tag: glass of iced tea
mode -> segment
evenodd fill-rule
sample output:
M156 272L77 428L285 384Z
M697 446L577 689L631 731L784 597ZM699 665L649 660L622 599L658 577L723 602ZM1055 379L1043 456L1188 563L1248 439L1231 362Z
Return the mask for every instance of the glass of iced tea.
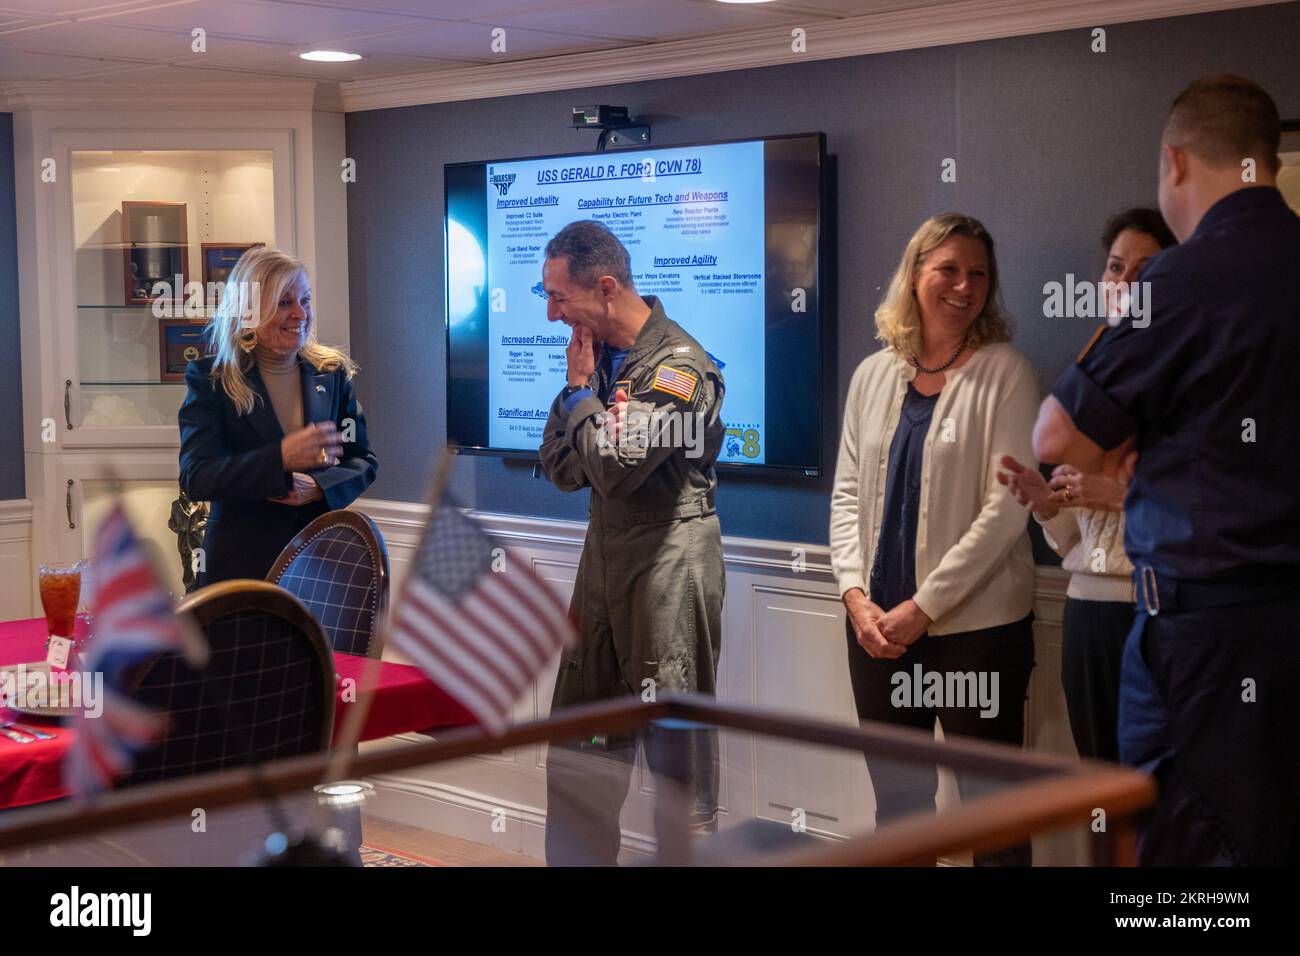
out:
M47 622L48 634L73 639L81 587L81 562L68 563L42 563L39 569L40 594Z

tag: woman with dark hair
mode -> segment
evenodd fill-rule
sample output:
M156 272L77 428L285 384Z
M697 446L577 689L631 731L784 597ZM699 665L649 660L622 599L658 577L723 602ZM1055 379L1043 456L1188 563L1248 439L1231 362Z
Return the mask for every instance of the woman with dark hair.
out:
M1073 738L1080 756L1119 762L1117 729L1121 656L1126 637L1133 624L1135 593L1132 577L1133 567L1124 551L1123 503L1126 489L1119 479L1101 474L1085 474L1068 465L1057 466L1049 481L1036 469L1007 456L997 477L1042 526L1046 542L1063 557L1063 568L1070 572L1063 622L1062 677ZM1177 243L1157 209L1133 208L1110 219L1102 235L1107 257L1102 278L1107 294L1107 320L1111 325L1123 320L1130 285L1153 255Z
M1106 291L1110 294L1106 303L1108 324L1114 325L1122 319L1126 310L1125 298L1129 285L1136 280L1141 270L1156 253L1178 243L1158 210L1147 208L1131 208L1109 219L1103 232L1102 244L1107 256L1102 278Z
M910 239L875 320L882 349L861 362L850 383L832 497L830 535L832 563L847 614L849 672L859 719L901 724L932 732L937 717L946 735L964 735L1023 746L1025 694L1034 662L1032 611L1033 564L1024 514L993 480L998 460L1009 454L1032 460L1030 437L1040 395L1035 370L1010 343L1010 321L1001 304L994 244L983 224L965 215L948 214L927 219ZM937 768L869 759L879 822L934 808ZM976 865L1030 863L1027 844L997 853L976 855ZM958 774L962 797L979 796L989 782ZM960 674L982 682L959 694L952 679ZM954 692L930 694L935 675Z

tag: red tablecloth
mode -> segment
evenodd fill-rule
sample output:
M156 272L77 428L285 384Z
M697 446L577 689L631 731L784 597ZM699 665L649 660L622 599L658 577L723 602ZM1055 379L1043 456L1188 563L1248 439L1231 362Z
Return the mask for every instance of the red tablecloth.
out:
M468 712L412 666L386 662L381 663L377 690L360 739L370 740L404 732L476 723ZM20 745L0 735L0 809L27 805L66 796L60 767L75 731L66 723L50 726L7 709L0 709L0 721L14 719L57 734L55 738ZM45 658L46 623L44 618L0 623L0 665L39 661ZM333 667L341 679L353 678L359 687L366 658L336 652ZM353 704L343 700L340 690L335 712L335 733Z

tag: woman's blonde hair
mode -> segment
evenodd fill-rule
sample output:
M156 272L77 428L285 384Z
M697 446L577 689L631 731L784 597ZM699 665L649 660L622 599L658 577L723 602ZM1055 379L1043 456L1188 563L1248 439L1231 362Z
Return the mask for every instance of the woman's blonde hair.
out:
M999 277L993 241L987 230L978 220L962 214L948 213L928 218L917 230L908 243L885 296L875 315L878 340L906 358L919 359L922 345L921 317L914 287L921 266L930 253L954 235L968 236L982 242L987 250L989 268L989 288L983 309L972 324L968 334L968 344L974 348L993 343L1010 341L1012 333L1011 319L1001 303Z
M254 247L245 252L231 271L206 332L215 354L211 376L219 381L225 393L242 415L252 412L260 395L248 384L245 373L254 361L250 354L256 345L258 326L274 320L283 291L301 275L306 277L309 271L303 262L281 251L265 247ZM321 373L343 369L350 379L358 367L344 351L316 342L316 324L313 316L307 342L297 354Z

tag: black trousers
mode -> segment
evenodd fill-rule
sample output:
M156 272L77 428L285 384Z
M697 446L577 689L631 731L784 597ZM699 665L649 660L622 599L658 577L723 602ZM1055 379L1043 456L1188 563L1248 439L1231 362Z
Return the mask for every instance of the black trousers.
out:
M1033 613L1019 621L982 630L933 637L924 634L897 660L871 658L857 642L850 620L846 620L849 670L859 719L909 726L932 732L937 717L946 736L964 736L1024 746L1024 705L1034 662ZM866 758L876 798L878 825L919 812L934 812L938 778L936 765ZM945 700L937 706L913 706L915 697L905 692L916 683L918 665L922 674L972 673L983 676L985 687L991 692L993 675L998 679L991 707L967 700L964 706L949 706L958 702ZM1030 865L1032 857L1029 843L975 857L975 865ZM974 798L1005 787L992 780L959 773L956 780L963 798Z
M1080 757L1119 762L1118 723L1121 665L1124 645L1136 615L1136 605L1125 602L1106 602L1068 598L1064 607L1061 676L1073 738Z
M1138 859L1142 865L1300 865L1300 710L1295 699L1300 682L1300 597L1195 610L1162 610L1157 616L1139 614L1125 646L1119 729L1123 762L1155 774L1158 790L1156 805L1139 824Z

